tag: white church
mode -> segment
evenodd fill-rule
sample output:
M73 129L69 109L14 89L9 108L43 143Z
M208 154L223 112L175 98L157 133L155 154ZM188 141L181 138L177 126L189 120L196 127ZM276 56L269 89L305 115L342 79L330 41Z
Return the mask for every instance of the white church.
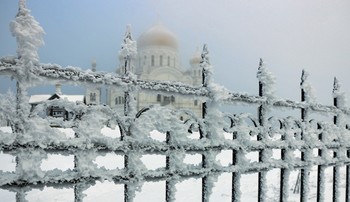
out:
M132 64L131 72L137 76L137 78L144 80L163 81L172 81L179 82L195 86L198 86L202 84L202 71L200 67L201 55L198 50L189 60L189 67L185 68L182 64L180 60L177 37L174 34L161 24L156 24L140 35L136 42L137 44L137 53L136 57L130 59ZM140 110L151 105L160 105L183 109L189 109L199 116L201 116L202 108L202 103L194 99L172 95L167 96L151 94L143 92L139 92L136 99L137 101L137 110ZM107 91L107 98L106 104L118 111L122 112L124 108L124 93L121 89L115 88L109 88ZM87 105L95 105L101 103L101 89L92 89L90 88L86 90L85 101ZM116 69L116 74L123 74L124 58L120 53L119 56L119 65ZM96 72L96 64L94 61L92 65L92 70Z

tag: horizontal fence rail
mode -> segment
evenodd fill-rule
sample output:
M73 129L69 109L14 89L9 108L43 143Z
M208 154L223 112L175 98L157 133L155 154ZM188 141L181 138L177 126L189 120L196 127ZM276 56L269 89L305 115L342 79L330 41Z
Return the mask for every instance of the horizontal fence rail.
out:
M223 173L232 173L231 201L241 201L241 186L240 179L243 174L258 173L258 201L267 201L267 172L273 169L280 169L279 194L278 201L288 201L289 183L291 170L300 170L299 186L300 192L300 201L307 201L309 193L309 174L311 167L317 166L317 201L324 201L325 189L325 167L333 167L333 201L340 201L340 166L346 166L346 201L350 200L350 133L349 120L350 110L346 106L344 94L340 90L338 80L334 80L333 100L334 104L330 106L320 104L311 99L310 85L307 79L307 73L303 71L300 85L301 89L301 101L295 101L279 98L272 93L274 80L261 60L257 74L259 89L258 95L252 95L233 92L220 88L212 82L212 72L206 44L203 48L201 66L203 70L203 82L201 86L193 86L180 83L163 81L147 81L139 79L129 71L130 55L125 56L124 74L120 75L100 72L84 71L79 68L71 67L64 68L54 64L42 64L24 56L0 58L0 74L16 79L17 83L15 114L11 121L12 133L0 132L0 151L16 157L16 170L12 172L0 171L0 188L15 192L17 202L26 201L25 194L32 189L47 187L64 187L74 189L75 201L83 201L84 196L83 192L97 181L107 180L124 185L124 201L132 201L144 181L164 181L166 191L164 201L175 201L175 185L185 179L192 178L202 179L202 201L208 201L217 177ZM120 114L108 106L90 106L70 102L66 100L52 100L38 105L31 111L29 107L27 92L29 88L46 84L52 84L63 81L73 85L118 88L124 90L124 113ZM202 118L188 110L157 106L150 106L136 112L136 94L145 91L156 94L176 95L198 99L203 103ZM55 170L44 171L39 167L48 154L59 154L65 156L74 156L74 168L65 171ZM124 167L114 169L98 168L93 161L97 156L107 153L122 155L124 159ZM47 107L60 106L71 109L73 116L70 120L39 116ZM227 113L221 112L218 104L225 104L235 106L241 103L257 108L257 115ZM165 156L166 162L164 166L155 170L148 170L139 158L146 154L159 154ZM215 160L216 155L223 150L232 150L232 161L230 165L223 166ZM300 110L300 117L289 116L275 117L271 116L272 109ZM200 154L202 158L200 165L185 164L182 158L185 154ZM112 128L117 127L119 136L115 138L103 136L100 129L106 126ZM148 136L153 129L165 134L165 142L154 140ZM333 120L329 122L312 119L310 114L326 114L332 116ZM74 130L74 138L67 138L52 125ZM247 159L248 152L258 152L258 162L252 162ZM272 150L280 150L281 159L272 158ZM199 138L193 139L187 137L192 133L199 133ZM23 12L26 7L20 7L19 13ZM224 133L230 135L230 139L225 138ZM301 152L300 156L294 154L295 151ZM316 156L312 150L318 151ZM126 39L131 39L127 33Z

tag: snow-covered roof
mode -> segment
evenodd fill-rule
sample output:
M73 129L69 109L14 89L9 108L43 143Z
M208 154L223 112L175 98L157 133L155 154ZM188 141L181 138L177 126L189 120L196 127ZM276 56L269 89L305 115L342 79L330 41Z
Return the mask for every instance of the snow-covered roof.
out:
M29 104L38 104L50 99L51 97L56 96L60 99L66 99L71 102L84 102L84 95L61 95L57 94L51 95L44 94L46 95L34 95L30 96L29 100Z
M35 104L43 102L49 99L52 95L48 95L47 94L43 95L34 95L30 96L29 100L29 104Z
M71 102L76 102L78 101L83 102L84 100L84 95L60 95L58 96L62 99L66 99Z

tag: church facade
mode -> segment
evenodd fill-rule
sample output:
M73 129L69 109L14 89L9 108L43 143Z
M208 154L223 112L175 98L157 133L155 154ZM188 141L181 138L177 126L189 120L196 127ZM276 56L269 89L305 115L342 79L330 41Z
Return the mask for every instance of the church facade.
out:
M137 52L135 57L130 58L131 65L129 70L140 79L144 80L161 81L168 81L179 82L195 86L200 86L202 83L202 71L200 67L201 56L199 51L195 52L189 61L189 67L185 68L180 61L177 38L174 34L161 24L156 24L141 34L136 43L137 45ZM172 107L180 109L189 109L199 116L201 116L202 109L201 102L190 97L173 95L163 95L143 92L139 91L136 98L137 106L137 110L140 110L151 105L159 105ZM107 90L107 97L106 104L122 113L124 106L124 92L118 88L112 87ZM86 104L99 104L101 93L101 89L92 89L88 88L86 92ZM119 55L119 65L116 70L117 74L124 74L124 59L121 53ZM96 68L96 64L93 64L93 72Z

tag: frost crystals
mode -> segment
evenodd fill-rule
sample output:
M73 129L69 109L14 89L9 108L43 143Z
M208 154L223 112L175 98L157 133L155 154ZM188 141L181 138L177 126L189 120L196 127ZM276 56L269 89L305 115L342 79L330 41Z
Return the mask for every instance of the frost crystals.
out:
M32 66L31 65L39 63L38 47L44 45L43 36L45 33L43 29L30 13L30 10L26 8L25 0L20 0L19 5L19 9L17 14L15 18L10 24L10 29L14 38L15 36L18 44L17 51L18 57L23 64Z

